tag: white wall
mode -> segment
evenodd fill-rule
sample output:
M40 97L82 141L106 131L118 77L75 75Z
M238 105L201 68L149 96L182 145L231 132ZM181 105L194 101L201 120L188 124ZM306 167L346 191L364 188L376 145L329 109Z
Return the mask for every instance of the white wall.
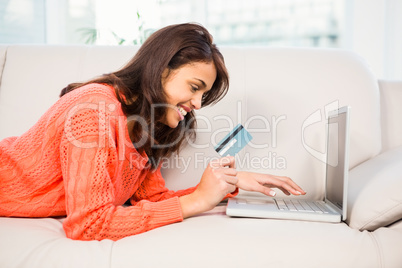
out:
M402 80L402 0L387 0L386 3L386 18L385 29L384 29L386 38L385 39L385 49L384 58L385 64L384 68L387 78L392 79L397 79Z
M402 79L402 0L345 0L345 15L346 13L344 28L345 37L343 47L354 51L363 57L368 63L378 78L393 79Z

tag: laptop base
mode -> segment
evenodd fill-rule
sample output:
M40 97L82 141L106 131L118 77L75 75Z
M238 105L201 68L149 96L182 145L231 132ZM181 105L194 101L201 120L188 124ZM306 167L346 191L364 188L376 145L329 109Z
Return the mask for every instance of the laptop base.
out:
M329 209L329 213L321 213L305 211L304 212L298 211L286 211L278 209L276 201L272 198L254 198L246 197L248 198L235 197L228 200L226 211L226 215L233 217L267 218L272 219L277 219L300 220L307 221L326 222L337 223L341 222L341 215L335 211L327 204L322 201L323 205L324 205Z

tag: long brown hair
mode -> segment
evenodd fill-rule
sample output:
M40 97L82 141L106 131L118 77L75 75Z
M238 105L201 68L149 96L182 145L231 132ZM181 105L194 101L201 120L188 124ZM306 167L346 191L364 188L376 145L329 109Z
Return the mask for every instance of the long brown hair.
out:
M202 107L216 103L226 95L229 85L229 77L224 62L224 58L214 43L211 34L199 24L185 23L165 27L155 32L148 38L128 64L120 70L83 83L75 83L69 85L61 91L60 97L77 88L90 83L102 83L111 85L115 89L123 111L127 117L138 116L145 120L152 131L144 131L141 122L134 120L129 130L132 141L139 152L145 151L149 158L151 167L156 168L164 157L168 157L174 152L178 152L186 138L195 139L196 120L194 112L189 112L176 128L171 128L159 122L166 114L166 105L162 105L162 108L155 109L155 104L167 104L166 97L162 85L162 74L165 69L174 70L193 62L213 62L218 73L211 90L205 93L202 99ZM147 138L145 142L138 143L144 140L144 134Z

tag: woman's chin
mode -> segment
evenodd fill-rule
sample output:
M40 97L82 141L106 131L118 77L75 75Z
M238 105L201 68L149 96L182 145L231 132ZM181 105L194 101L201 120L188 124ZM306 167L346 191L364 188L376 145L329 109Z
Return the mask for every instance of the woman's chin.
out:
M179 118L175 116L168 116L168 117L164 119L166 120L160 121L167 126L169 126L171 128L176 128L179 124L181 122L180 118Z
M169 127L173 129L173 128L177 128L178 125L180 121L174 120L169 120L171 121L164 122L162 123Z
M177 128L178 124L174 125L172 124L168 124L170 125L166 125L173 129L176 128Z

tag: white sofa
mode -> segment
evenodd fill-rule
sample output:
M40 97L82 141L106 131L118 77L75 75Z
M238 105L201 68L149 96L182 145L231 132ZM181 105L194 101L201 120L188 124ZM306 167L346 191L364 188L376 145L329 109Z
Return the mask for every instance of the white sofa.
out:
M62 226L62 218L29 219L19 218L0 218L0 267L189 267L384 267L397 268L402 266L402 150L402 81L378 81L363 59L348 51L329 49L269 48L245 48L223 47L222 51L231 77L229 93L219 104L198 111L199 127L197 140L167 162L163 170L167 186L175 190L190 187L197 183L208 161L218 156L212 148L236 123L243 123L253 136L253 144L247 146L238 156L237 169L289 176L307 191L307 197L323 198L325 167L321 160L325 152L325 115L330 108L346 105L352 106L351 121L348 221L336 224L285 220L231 218L225 215L224 204L210 211L174 224L114 242L109 240L85 242L66 239ZM127 47L2 45L0 49L0 139L23 133L57 100L60 90L70 82L81 81L118 69L132 57L138 48Z

